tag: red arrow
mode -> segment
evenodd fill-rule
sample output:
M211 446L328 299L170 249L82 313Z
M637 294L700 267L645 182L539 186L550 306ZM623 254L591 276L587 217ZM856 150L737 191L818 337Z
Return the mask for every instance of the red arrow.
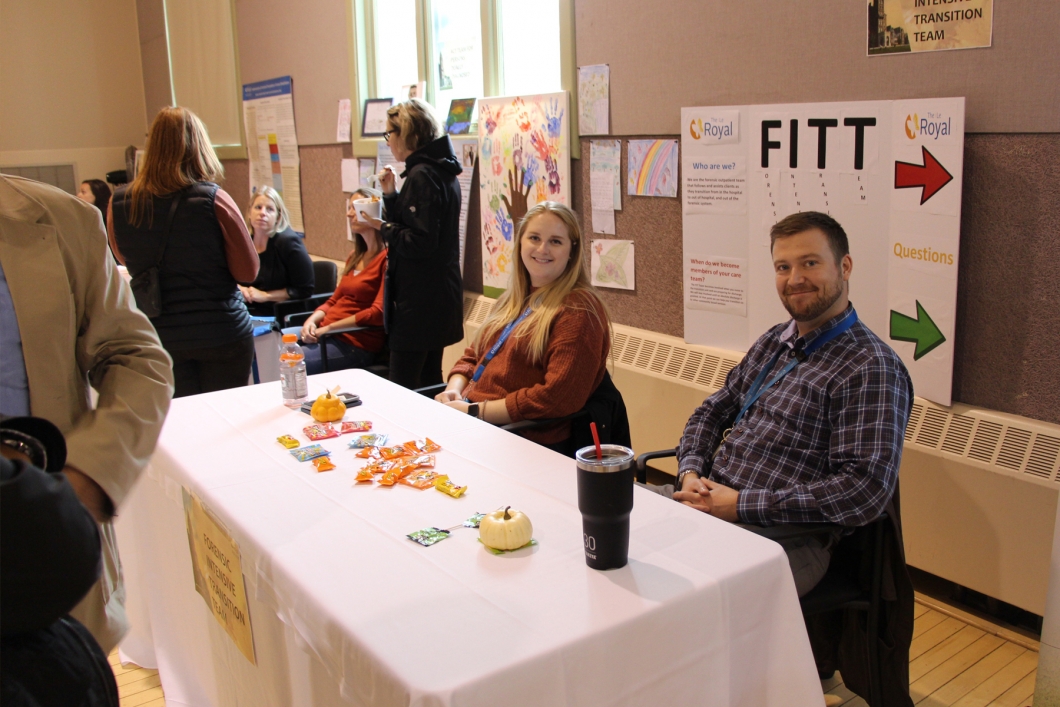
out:
M899 161L895 162L895 189L922 187L922 194L920 204L923 204L954 178L923 145L922 147L923 165Z

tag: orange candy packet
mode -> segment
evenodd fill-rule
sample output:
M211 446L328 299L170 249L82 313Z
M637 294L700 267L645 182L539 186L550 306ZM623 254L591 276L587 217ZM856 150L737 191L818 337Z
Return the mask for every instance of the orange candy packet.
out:
M312 462L318 472L330 471L336 468L329 456L323 456L312 459Z
M424 489L432 487L440 475L435 471L428 469L416 471L400 481L400 483L420 489Z
M407 442L402 445L412 454L426 454L441 451L441 446L427 438L423 440L415 440Z

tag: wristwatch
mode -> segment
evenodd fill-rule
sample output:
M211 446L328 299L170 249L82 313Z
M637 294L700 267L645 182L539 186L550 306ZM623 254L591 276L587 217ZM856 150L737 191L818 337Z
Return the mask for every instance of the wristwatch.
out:
M697 470L693 469L685 469L677 474L675 489L679 491L683 490L683 481L686 476L690 474L694 474L699 475Z
M479 418L480 404L478 403L470 403L467 409L467 413L475 418Z

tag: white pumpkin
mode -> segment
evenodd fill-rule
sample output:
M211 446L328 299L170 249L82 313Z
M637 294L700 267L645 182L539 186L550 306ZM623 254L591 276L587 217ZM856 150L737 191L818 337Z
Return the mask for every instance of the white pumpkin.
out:
M522 547L531 541L533 529L531 522L525 514L519 511L510 511L510 506L502 510L498 510L485 515L480 522L480 538L483 544L491 548L499 550L512 550Z

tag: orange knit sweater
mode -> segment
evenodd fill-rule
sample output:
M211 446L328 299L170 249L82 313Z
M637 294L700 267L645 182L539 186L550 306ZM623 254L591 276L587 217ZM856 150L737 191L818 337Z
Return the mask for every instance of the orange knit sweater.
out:
M528 337L512 334L487 366L478 382L468 384L464 394L472 403L504 398L509 415L513 421L562 417L579 411L603 379L610 342L610 333L605 311L595 296L584 292L575 292L568 295L563 308L553 320L546 351L542 361L533 364L529 359ZM449 375L461 374L471 380L476 368L499 336L499 331L488 340L468 348ZM571 423L567 422L523 433L528 439L545 444L560 442L571 435Z

